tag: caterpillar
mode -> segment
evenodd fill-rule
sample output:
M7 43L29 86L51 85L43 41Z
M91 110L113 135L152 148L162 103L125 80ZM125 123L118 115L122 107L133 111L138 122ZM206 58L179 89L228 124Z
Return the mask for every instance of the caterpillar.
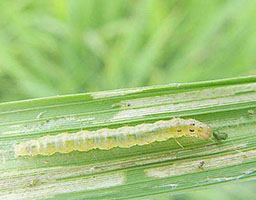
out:
M201 139L209 139L213 133L212 128L208 125L194 119L188 119L174 118L170 120L161 120L154 123L146 123L135 126L126 126L115 129L111 129L105 128L94 131L83 130L75 133L63 133L53 136L45 136L35 140L30 140L14 145L14 152L16 157L21 156L50 155L51 155L57 152L62 153L68 153L72 151L88 151L94 149L108 150L115 147L119 147L128 148L135 145L144 145L152 143L156 141L165 141L170 138L189 137L193 137Z

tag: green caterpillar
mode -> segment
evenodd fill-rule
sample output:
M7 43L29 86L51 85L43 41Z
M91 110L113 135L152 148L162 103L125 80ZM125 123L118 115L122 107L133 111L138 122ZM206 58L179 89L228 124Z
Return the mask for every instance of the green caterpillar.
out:
M63 133L53 136L45 136L35 140L31 140L14 145L14 150L16 157L21 156L50 155L51 155L57 152L64 153L68 153L72 151L88 151L92 149L103 149L107 150L116 147L128 148L135 145L144 145L152 143L156 141L165 141L170 138L189 137L193 137L201 139L209 139L212 135L212 128L208 125L194 119L190 119L172 118L174 119L163 121L163 120L152 123L146 123L135 126L126 126L115 129L109 129L105 128L94 131L87 131L85 130L74 133Z

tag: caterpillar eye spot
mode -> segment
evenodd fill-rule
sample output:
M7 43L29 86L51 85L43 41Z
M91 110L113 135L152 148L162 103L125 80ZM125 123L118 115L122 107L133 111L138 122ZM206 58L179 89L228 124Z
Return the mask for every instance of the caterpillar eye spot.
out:
M181 129L177 129L177 132L182 132L182 130Z
M188 130L191 132L195 132L195 130L193 129Z

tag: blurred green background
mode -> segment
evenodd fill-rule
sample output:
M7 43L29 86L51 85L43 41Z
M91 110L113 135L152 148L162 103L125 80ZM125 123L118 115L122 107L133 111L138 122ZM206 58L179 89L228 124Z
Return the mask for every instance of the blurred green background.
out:
M22 0L16 1L0 0L0 102L38 97L129 87L133 87L178 82L197 81L238 76L256 73L256 0L250 0L120 0Z
M256 74L256 0L126 0L22 0L16 1L0 0L0 102L55 95L76 93L128 87L132 87L179 82L196 81ZM231 199L253 198L255 184L243 185L227 186L174 197L178 199L210 199Z

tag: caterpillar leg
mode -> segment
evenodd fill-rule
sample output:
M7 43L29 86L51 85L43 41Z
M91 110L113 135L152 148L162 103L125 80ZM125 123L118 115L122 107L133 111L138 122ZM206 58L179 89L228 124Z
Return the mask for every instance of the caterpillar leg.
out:
M175 137L174 139L175 141L183 150L185 148L180 144L182 143L178 142L178 141Z

